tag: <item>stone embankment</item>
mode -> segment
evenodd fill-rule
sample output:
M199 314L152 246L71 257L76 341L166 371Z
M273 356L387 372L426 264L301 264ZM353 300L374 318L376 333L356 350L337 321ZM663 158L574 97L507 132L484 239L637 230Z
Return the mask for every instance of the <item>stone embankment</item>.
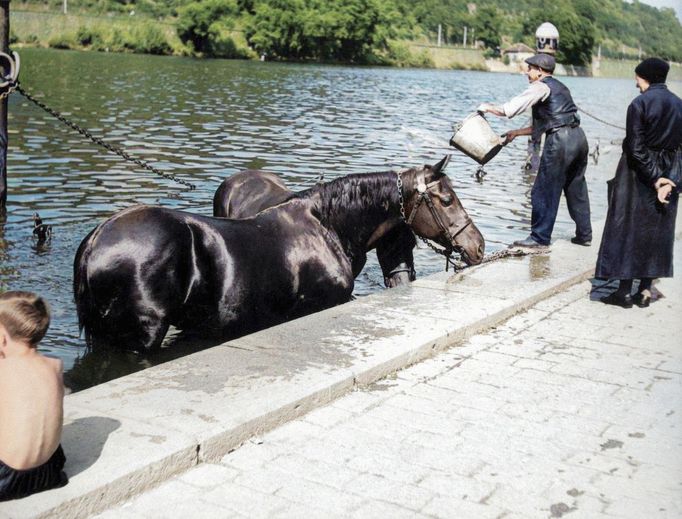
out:
M682 456L679 409L682 402L682 352L679 346L682 285L674 279L662 279L656 289L665 296L648 308L623 309L606 306L595 300L613 288L596 288L587 280L540 302L490 331L472 337L458 346L339 399L269 433L253 439L215 463L204 463L96 517L100 519L175 517L377 517L490 519L567 518L615 519L678 518L682 516L681 479ZM678 242L676 270L682 270L682 242Z
M467 269L454 275L444 272L276 327L67 396L63 441L70 483L63 488L0 504L0 517L86 517L111 509L110 517L126 516L117 506L141 494L141 508L130 511L128 517L160 516L146 508L145 492L170 488L188 475L190 485L232 485L229 453L251 459L253 440L349 393L367 388L409 366L446 352L425 365L427 372L439 377L437 366L462 364L463 370L454 370L439 385L457 384L452 401L431 404L427 413L409 407L445 394L439 390L404 403L404 424L364 423L378 434L401 436L413 429L437 424L446 413L454 444L444 450L443 437L420 438L410 465L423 467L422 454L437 462L442 454L441 469L447 473L448 450L492 467L479 488L478 504L487 504L485 485L510 485L505 492L526 499L518 484L533 490L551 477L532 464L533 472L523 472L527 461L515 432L538 430L538 434L518 437L537 441L537 460L555 453L544 442L552 435L580 443L582 436L572 434L582 418L590 425L583 448L568 464L583 469L580 482L564 490L581 495L592 471L615 471L627 480L645 454L610 446L627 442L627 448L663 438L667 450L638 472L653 491L651 502L668 501L668 484L656 486L659 463L665 481L672 475L664 457L679 461L679 419L672 400L680 401L679 355L664 341L680 335L680 287L667 280L664 291L668 297L648 309L627 311L589 302L587 281L593 274L599 234L589 249L558 238L548 254L506 259ZM418 513L445 515L447 491L430 487L402 515ZM287 498L274 487L271 494L283 516L310 507L308 501ZM341 515L371 516L368 498L359 503L349 497L348 507L335 509ZM501 472L495 480L495 457L516 460L519 473ZM160 515L184 509L180 502L164 494ZM544 342L533 339L563 337L566 341L543 357ZM245 514L227 492L222 515ZM397 481L388 480L381 495L404 495ZM360 483L340 490L356 496L371 489ZM517 327L538 327L516 342L512 332ZM604 455L592 456L594 439L604 437ZM598 360L612 352L613 371ZM507 394L515 413L501 413ZM495 499L495 508L524 513ZM628 429L629 406L639 422ZM291 513L280 509L281 498L292 504ZM638 443L629 434L647 434L648 440ZM420 377L419 367L398 379ZM320 486L309 484L310 494L318 499ZM434 465L430 481L436 486L440 477ZM608 463L614 453L623 454L616 465ZM659 418L662 429L647 433ZM570 391L555 393L565 380ZM564 413L553 414L546 407L564 408ZM564 496L567 511L577 505ZM343 451L330 441L328 451ZM508 395L511 390L521 391L525 397ZM483 385L466 386L480 377ZM390 442L380 457L391 453ZM370 451L382 442L369 442ZM378 481L366 475L360 481ZM204 501L186 506L207 506ZM266 508L254 515L268 515ZM463 433L472 426L473 436Z

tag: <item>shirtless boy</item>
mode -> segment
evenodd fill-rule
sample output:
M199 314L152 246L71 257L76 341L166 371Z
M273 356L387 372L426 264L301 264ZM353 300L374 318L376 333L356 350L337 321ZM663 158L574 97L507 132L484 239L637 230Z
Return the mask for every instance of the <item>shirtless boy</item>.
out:
M37 350L37 346L47 330L50 321L49 308L43 299L33 293L12 291L0 294L0 501L14 499L66 484L67 479L62 470L65 459L60 443L63 420L63 397L62 364L60 360L43 357Z

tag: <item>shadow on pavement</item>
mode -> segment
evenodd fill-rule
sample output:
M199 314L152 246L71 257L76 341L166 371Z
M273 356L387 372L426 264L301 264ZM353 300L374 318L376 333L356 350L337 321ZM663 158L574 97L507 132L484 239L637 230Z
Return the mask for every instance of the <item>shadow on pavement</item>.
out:
M62 437L62 445L67 459L64 470L70 478L82 472L94 464L99 458L109 435L121 426L121 422L112 418L93 416L78 419L64 426Z

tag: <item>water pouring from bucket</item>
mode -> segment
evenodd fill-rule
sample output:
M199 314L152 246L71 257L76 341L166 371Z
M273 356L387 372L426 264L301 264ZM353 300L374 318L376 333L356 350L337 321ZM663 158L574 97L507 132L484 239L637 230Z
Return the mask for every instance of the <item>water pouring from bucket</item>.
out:
M500 150L504 145L504 138L495 133L481 112L475 112L466 117L465 119L454 127L454 133L450 141L450 145L458 149L481 165L485 164L495 157Z

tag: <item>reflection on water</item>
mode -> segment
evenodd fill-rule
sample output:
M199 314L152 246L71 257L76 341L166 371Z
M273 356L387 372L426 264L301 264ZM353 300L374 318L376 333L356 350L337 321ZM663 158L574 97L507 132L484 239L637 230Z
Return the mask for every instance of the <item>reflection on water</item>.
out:
M79 242L96 225L116 211L136 203L159 204L210 215L212 195L223 178L245 168L261 168L278 173L296 190L323 173L326 181L340 175L437 162L445 153L454 153L448 172L464 205L485 236L489 253L528 233L529 195L533 178L521 171L527 144L518 138L486 167L488 174L481 184L475 181L476 163L447 146L453 123L464 118L482 101L503 101L525 88L525 76L472 72L339 67L88 53L26 49L22 53L22 87L93 133L166 171L196 183L197 190L187 194L180 185L159 178L90 143L16 93L11 96L9 111L10 145L8 153L9 189L7 223L0 223L0 288L35 290L51 301L53 322L41 349L64 360L70 385L77 390L155 363L161 359L128 354L84 356L84 342L79 336L71 288L73 258ZM637 93L632 80L565 79L579 105L624 126L625 107ZM383 289L381 270L373 258L357 281L356 296ZM443 269L443 259L424 248L414 251L418 277ZM623 138L623 133L585 118L583 123L591 143ZM32 235L32 216L36 211L53 229L52 240L39 246ZM589 179L595 216L604 214L604 179ZM168 355L179 355L198 347L192 339L174 339ZM554 237L570 237L573 230L562 206ZM490 120L499 133L525 124L525 120Z

